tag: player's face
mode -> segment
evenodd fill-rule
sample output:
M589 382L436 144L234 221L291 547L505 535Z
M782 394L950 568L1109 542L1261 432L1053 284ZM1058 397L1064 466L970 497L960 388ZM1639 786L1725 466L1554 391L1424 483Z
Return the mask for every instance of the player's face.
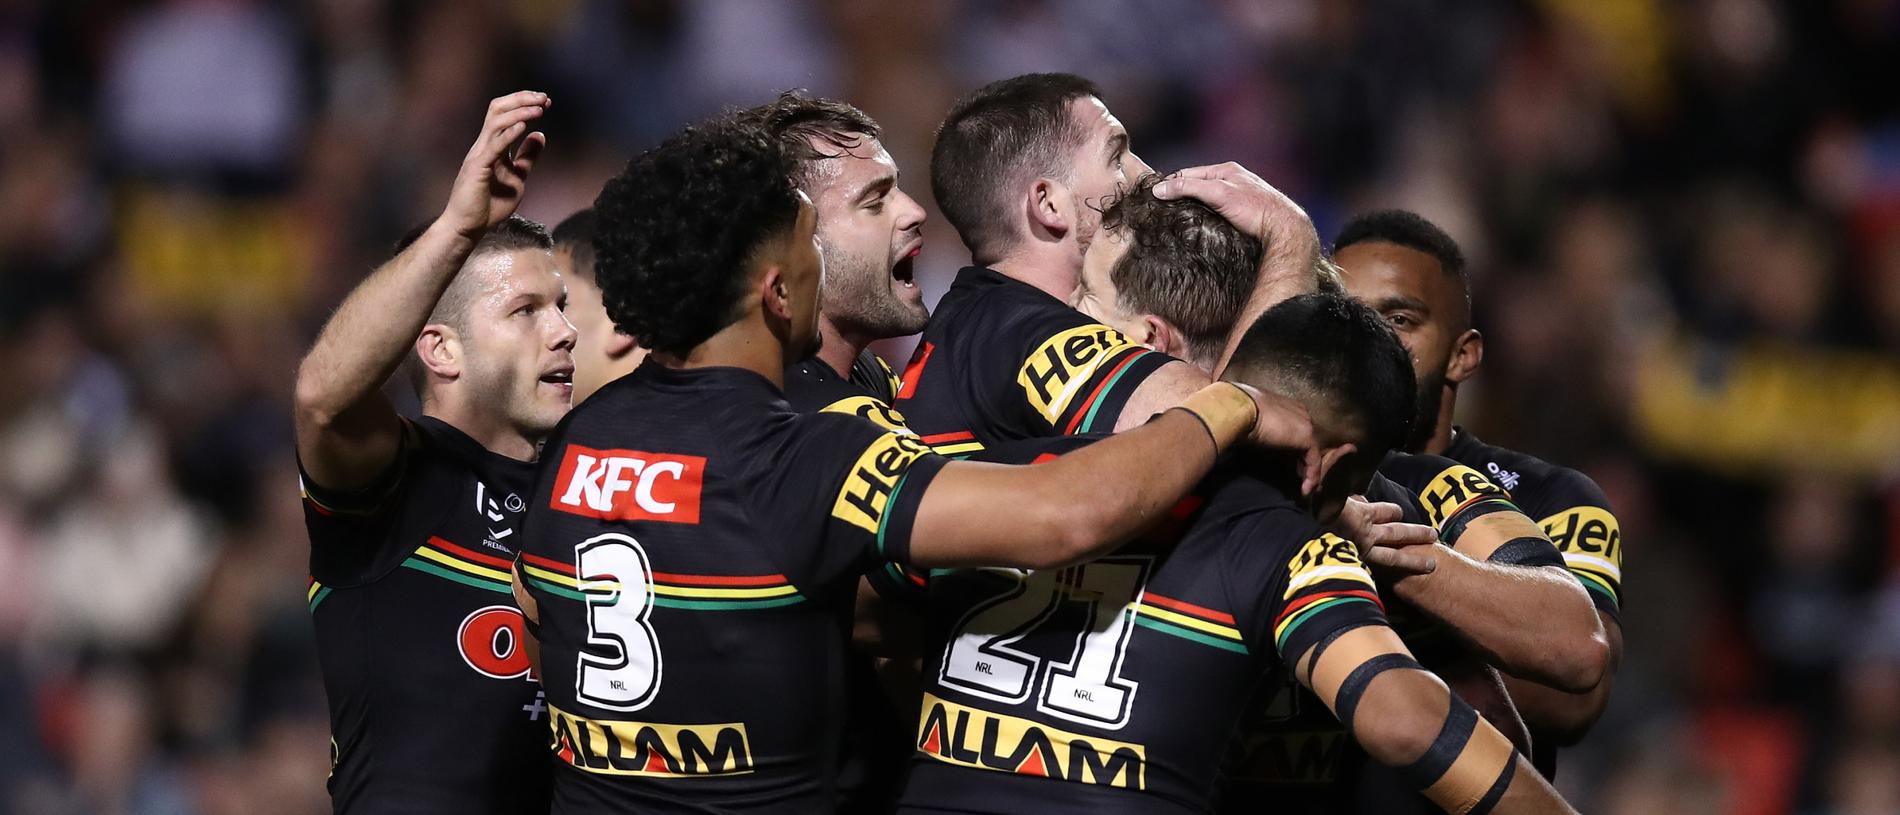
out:
M1343 281L1349 294L1367 303L1387 319L1410 354L1419 386L1419 432L1435 426L1452 351L1463 326L1463 296L1452 278L1443 273L1437 260L1424 252L1390 243L1371 241L1351 245L1335 253L1334 260L1341 268Z
M784 283L789 293L790 329L788 343L791 356L787 363L815 354L820 342L818 319L826 271L816 234L816 210L804 193L799 192L800 208L786 252L779 262Z
M556 252L557 265L567 286L568 300L565 315L576 329L577 339L572 352L574 366L573 381L573 402L577 404L604 385L638 365L647 352L618 332L605 310L600 289L587 276L575 272L576 261L571 252L561 249Z
M1131 151L1128 133L1119 120L1096 97L1085 97L1070 102L1070 115L1085 128L1087 134L1076 154L1070 184L1076 221L1076 234L1079 251L1086 251L1099 227L1101 211L1108 199L1127 186L1130 181L1152 170Z
M551 251L528 249L492 253L476 261L489 267L483 270L483 289L470 305L462 338L465 357L461 379L480 409L492 411L529 437L542 437L551 431L570 407L573 390L575 328L562 313L568 297Z
M1126 254L1129 245L1125 230L1106 230L1091 243L1084 255L1083 267L1078 286L1071 300L1072 306L1096 320L1140 341L1147 336L1146 327L1141 315L1133 313L1122 305L1112 277L1113 266Z
M858 145L835 158L817 160L806 188L816 206L818 239L825 265L823 313L836 326L874 340L921 332L929 316L913 274L914 259L922 247L921 229L926 217L924 209L898 187L898 169L878 140L859 135ZM814 139L815 149L837 153L837 146Z

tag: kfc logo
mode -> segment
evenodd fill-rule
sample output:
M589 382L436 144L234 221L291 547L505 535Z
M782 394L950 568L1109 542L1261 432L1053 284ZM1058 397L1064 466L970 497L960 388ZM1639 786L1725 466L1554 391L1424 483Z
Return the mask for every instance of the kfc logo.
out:
M646 520L693 524L699 521L700 499L706 458L625 450L596 450L576 445L568 445L549 505L557 510L608 521Z

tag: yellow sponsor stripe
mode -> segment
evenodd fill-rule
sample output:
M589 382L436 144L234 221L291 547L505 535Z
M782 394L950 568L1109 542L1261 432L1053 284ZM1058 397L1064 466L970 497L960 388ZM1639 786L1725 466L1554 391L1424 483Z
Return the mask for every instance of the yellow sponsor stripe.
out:
M1374 585L1368 573L1363 566L1355 564L1350 566L1324 566L1310 568L1297 576L1289 585L1288 590L1289 595L1303 587L1322 580L1335 579L1357 582L1370 586Z
M1145 605L1136 606L1136 613L1239 642L1243 637L1237 629L1203 620L1162 608Z
M416 554L422 557L465 573L504 583L512 583L512 578L508 573L458 559L430 547L425 546L418 549Z
M980 451L986 448L982 443L971 441L935 446L931 449L937 454L948 456Z
M322 584L317 582L312 582L307 591L306 602L313 600L318 591L322 589Z
M676 586L659 583L654 583L653 590L656 595L678 597L711 598L768 598L796 594L797 590L794 586L788 585L758 588L721 588Z

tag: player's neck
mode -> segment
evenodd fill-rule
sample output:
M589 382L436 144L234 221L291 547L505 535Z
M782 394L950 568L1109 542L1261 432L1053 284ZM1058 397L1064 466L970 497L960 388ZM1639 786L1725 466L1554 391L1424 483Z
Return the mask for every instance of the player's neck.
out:
M1456 392L1447 386L1442 396L1433 434L1425 446L1424 452L1433 455L1443 455L1450 445L1452 440L1453 417L1455 412Z
M1023 254L1011 254L990 263L989 268L1005 276L1034 287L1053 297L1066 303L1073 293L1080 270L1075 264L1058 262L1056 258Z
M783 389L786 360L786 344L760 321L749 317L729 325L682 356L653 352L652 357L667 367L682 369L709 367L732 367L751 371L764 377L776 387Z
M422 413L450 425L492 453L520 461L533 461L537 456L541 439L528 437L501 417L451 398L439 397L428 400L423 406Z
M868 344L868 339L855 336L839 327L826 315L821 312L819 323L819 329L822 342L820 349L815 356L839 376L848 378L854 362Z

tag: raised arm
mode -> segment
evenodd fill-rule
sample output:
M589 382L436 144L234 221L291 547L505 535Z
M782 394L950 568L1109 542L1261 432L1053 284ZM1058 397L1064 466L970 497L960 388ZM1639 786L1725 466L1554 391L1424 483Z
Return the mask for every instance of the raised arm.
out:
M1386 625L1361 625L1328 637L1307 648L1295 662L1295 676L1328 706L1373 759L1395 768L1434 803L1452 813L1567 813L1574 812L1503 735L1415 661L1397 635Z
M298 454L306 474L321 487L342 490L361 488L385 470L401 448L401 422L380 389L413 345L444 290L487 229L512 215L525 189L525 181L546 141L543 133L526 131L550 104L546 94L525 91L491 101L480 135L462 162L445 209L416 242L374 272L349 295L327 323L299 368L295 391L295 421Z
M1082 562L1110 551L1168 512L1211 467L1221 451L1247 436L1282 447L1312 449L1310 420L1298 402L1230 383L1213 383L1142 426L1035 466L1010 466L958 461L944 466L921 499L911 535L910 560L918 565L937 567L981 565L1050 568Z

